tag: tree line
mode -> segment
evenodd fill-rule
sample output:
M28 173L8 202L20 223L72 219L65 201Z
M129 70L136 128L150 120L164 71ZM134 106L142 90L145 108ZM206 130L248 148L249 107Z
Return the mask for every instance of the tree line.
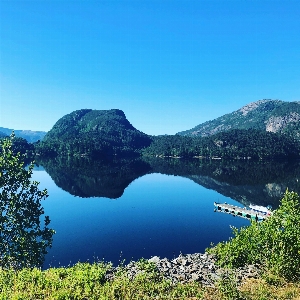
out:
M235 129L220 133L207 137L195 137L176 135L152 136L148 136L136 130L126 130L122 127L113 127L101 131L94 131L76 135L66 133L64 137L60 138L57 134L41 142L29 143L24 138L13 138L13 148L15 153L19 152L28 156L32 157L37 154L43 157L52 156L84 156L94 158L124 157L141 156L170 157L191 158L195 157L213 159L273 159L298 158L300 153L300 142L288 134L273 133L254 129Z
M243 158L260 159L299 158L300 148L299 142L295 141L284 135L252 129L243 130L239 129L234 129L207 137L192 137L176 135L171 135L154 137L150 146L142 150L142 154L146 156L177 157L187 158L196 157L206 158L239 159Z

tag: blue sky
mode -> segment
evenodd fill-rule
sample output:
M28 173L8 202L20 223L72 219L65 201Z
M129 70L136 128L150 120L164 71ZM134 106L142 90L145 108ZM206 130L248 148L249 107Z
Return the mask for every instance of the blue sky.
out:
M294 101L300 101L300 1L227 0L219 1L183 0L98 1L80 0L67 1L51 0L30 1L22 0L0 0L0 126L10 128L49 131L59 118L75 110L85 108L100 109L122 109L133 126L148 134L174 134L238 109L251 102L266 98Z

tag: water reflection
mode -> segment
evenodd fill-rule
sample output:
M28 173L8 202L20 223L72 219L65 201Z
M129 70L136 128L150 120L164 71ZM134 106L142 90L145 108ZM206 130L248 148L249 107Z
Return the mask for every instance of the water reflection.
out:
M195 162L173 161L168 160L161 163L158 161L151 163L155 170L169 174L178 175L189 178L198 184L208 189L212 189L225 196L235 200L245 205L249 205L251 203L265 206L270 204L275 208L279 205L279 201L287 188L296 192L300 192L300 184L298 180L300 177L300 161L259 161L255 162L247 161L199 161Z
M103 254L108 260L115 261L121 251L126 254L127 258L156 255L172 257L173 253L201 251L212 242L217 242L227 236L228 216L217 216L214 220L212 202L216 200L208 190L214 191L246 205L250 203L261 205L271 204L275 209L286 188L300 193L300 162L258 162L240 161L230 162L152 158L144 159L117 159L108 161L80 159L57 158L39 161L58 187L70 193L70 197L63 196L55 197L47 204L54 227L58 232L55 245L44 259L48 249L52 244L53 232L49 227L49 217L42 221L44 211L40 202L33 198L27 197L13 204L8 200L1 200L0 229L1 238L0 249L0 268L12 267L16 269L24 267L39 267L51 264L56 265L54 261L60 261L65 264ZM88 197L103 197L113 199L121 197L128 186L139 177L155 173L179 176L169 181L159 174L150 176L159 177L161 181L152 183L147 180L148 175L136 182L134 189L125 193L121 201L109 201L94 199L86 202L71 196ZM193 185L192 181L203 187Z
M132 160L128 159L114 160L105 160L71 159L56 157L57 158L40 161L39 163L42 164L46 171L51 177L57 186L68 192L72 195L78 196L83 198L92 197L104 197L114 199L121 197L128 185L137 178L151 172L151 168L149 164L141 160Z
M287 188L300 193L300 184L298 180L300 177L300 162L296 161L290 162L286 161L274 162L262 161L258 162L246 161L210 161L154 158L129 160L127 159L104 161L92 161L85 159L68 159L56 157L57 158L40 162L44 167L47 172L58 186L73 195L81 197L104 197L114 199L121 197L128 185L137 178L149 173L158 173L185 177L206 188L214 190L223 195L238 201L246 206L250 203L261 205L266 205L271 204L274 208L278 206L280 199Z

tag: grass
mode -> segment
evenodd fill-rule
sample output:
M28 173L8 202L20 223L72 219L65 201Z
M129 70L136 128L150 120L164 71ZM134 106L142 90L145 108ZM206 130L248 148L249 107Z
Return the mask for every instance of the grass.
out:
M43 271L36 269L23 269L18 271L8 270L0 270L0 299L7 299L18 300L23 299L86 299L188 299L192 297L201 297L202 291L201 287L197 284L192 284L186 285L180 284L173 286L169 281L163 280L159 274L153 271L147 271L137 276L134 280L130 280L126 275L124 270L119 271L115 278L111 281L105 280L105 273L111 267L109 264L99 263L90 264L86 263L78 263L74 266L65 268L53 268Z
M144 272L138 275L135 279L131 280L127 277L124 269L120 269L114 279L109 281L105 277L106 271L110 269L112 265L99 262L94 264L82 263L77 263L75 266L63 268L52 268L43 271L39 269L24 269L16 271L12 270L0 270L0 300L51 299L63 300L70 299L90 300L95 299L127 300L148 299L186 299L190 300L201 299L209 300L214 299L249 299L265 300L296 299L300 300L300 283L289 283L281 279L271 275L265 276L259 279L251 279L247 280L240 286L236 285L234 278L228 277L222 279L217 283L215 288L203 287L198 283L179 283L174 285L169 281L165 279L151 267L145 265Z

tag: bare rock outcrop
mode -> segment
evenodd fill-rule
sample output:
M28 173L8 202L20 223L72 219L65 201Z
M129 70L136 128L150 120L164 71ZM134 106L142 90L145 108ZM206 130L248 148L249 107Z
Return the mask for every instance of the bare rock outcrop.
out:
M239 108L238 112L241 112L243 116L245 116L251 111L257 108L262 104L271 101L268 99L265 99L261 100L254 102L248 104L244 106L240 109Z
M266 131L273 132L275 133L285 128L289 123L294 122L299 122L300 118L300 115L296 112L292 112L287 115L283 116L272 116L265 122L266 124Z

